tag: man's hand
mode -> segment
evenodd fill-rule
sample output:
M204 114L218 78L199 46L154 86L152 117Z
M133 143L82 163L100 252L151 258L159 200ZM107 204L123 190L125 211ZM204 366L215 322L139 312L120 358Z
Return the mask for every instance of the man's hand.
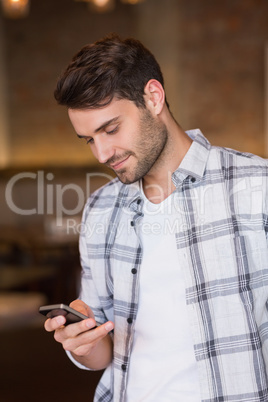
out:
M108 333L115 327L111 320L93 329L96 325L94 315L90 307L80 300L75 300L69 306L73 308L85 315L90 317L77 323L71 324L65 327L64 325L66 321L65 317L59 316L46 320L45 325L45 329L49 332L55 331L54 336L55 340L60 343L66 351L70 351L76 360L87 367L95 370L102 369L108 366L112 359L112 341Z

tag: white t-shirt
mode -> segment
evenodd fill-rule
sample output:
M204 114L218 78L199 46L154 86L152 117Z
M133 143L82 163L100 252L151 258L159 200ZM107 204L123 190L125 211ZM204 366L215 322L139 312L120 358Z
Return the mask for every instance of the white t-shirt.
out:
M188 402L200 402L200 395L197 368L186 309L184 278L178 258L174 233L170 233L176 218L173 203L173 194L160 204L152 204L146 199L144 207L144 216L140 231L143 248L143 255L140 273L140 282L139 305L135 327L133 348L131 354L127 390L127 402L171 402L175 401Z

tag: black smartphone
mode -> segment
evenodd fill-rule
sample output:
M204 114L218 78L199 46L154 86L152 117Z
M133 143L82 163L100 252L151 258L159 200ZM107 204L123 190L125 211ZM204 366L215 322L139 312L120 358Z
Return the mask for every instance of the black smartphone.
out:
M62 315L66 318L66 322L65 325L67 325L81 321L81 320L89 318L85 315L72 308L67 305L63 304L54 304L52 305L41 306L39 309L40 313L48 318L52 318L56 316Z

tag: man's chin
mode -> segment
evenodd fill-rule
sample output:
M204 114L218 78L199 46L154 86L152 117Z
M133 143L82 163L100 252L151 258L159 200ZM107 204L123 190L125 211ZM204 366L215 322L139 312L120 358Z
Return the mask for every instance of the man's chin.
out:
M115 170L115 173L119 180L124 184L131 184L137 181L137 178L136 177L132 177L129 175L127 175L126 171L120 172L116 172Z

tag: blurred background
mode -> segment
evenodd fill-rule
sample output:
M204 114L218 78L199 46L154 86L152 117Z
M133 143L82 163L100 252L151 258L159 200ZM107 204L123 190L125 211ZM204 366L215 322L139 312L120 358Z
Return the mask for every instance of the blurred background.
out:
M124 37L133 36L141 40L156 55L164 74L167 97L173 114L184 129L200 128L212 144L254 153L264 157L268 156L268 0L227 0L220 2L209 0L27 0L0 0L0 317L0 398L2 402L25 401L83 400L92 401L95 386L100 374L80 371L69 362L59 345L42 328L43 320L38 313L38 306L44 303L70 302L77 296L80 270L78 248L79 225L84 203L90 193L112 178L112 173L98 166L85 143L78 140L69 122L65 108L57 105L52 95L59 75L74 54L84 45L115 31Z

